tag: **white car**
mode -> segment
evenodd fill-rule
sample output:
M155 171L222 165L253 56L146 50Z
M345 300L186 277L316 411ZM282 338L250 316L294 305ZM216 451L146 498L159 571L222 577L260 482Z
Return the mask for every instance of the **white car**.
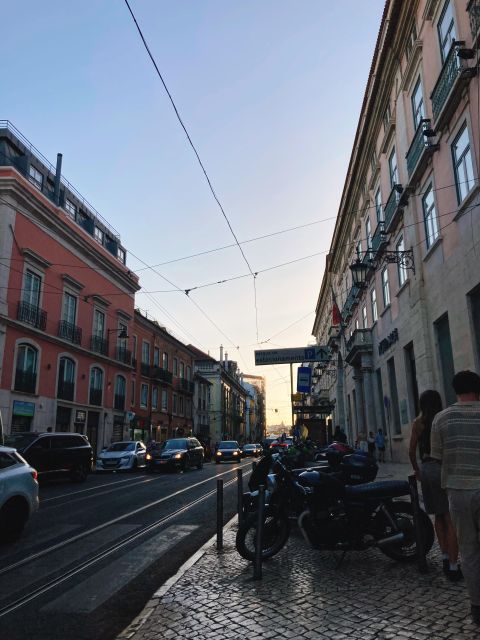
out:
M123 441L113 443L99 454L96 461L96 471L111 471L120 470L133 471L146 466L146 445L141 441Z
M38 508L39 504L38 491L37 472L12 448L0 446L0 542L12 542L19 538L25 525L30 517Z

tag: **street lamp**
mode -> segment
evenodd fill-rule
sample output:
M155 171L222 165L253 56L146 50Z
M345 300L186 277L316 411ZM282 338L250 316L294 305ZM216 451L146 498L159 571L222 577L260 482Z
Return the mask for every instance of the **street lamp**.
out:
M121 339L127 339L129 338L126 327L120 327L122 328L112 329L107 329L107 341L110 334L111 333L118 333L118 338Z
M356 260L350 267L352 274L353 283L359 288L363 288L366 286L367 274L371 267L368 261L362 261L358 255Z

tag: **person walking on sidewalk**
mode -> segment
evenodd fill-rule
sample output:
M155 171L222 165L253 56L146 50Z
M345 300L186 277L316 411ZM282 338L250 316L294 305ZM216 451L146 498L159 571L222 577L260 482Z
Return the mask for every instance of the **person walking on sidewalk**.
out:
M383 433L382 429L378 429L377 435L375 437L375 441L376 447L378 450L378 458L379 462L381 462L385 463L385 437Z
M455 530L450 516L447 492L441 486L441 465L439 461L431 457L431 431L433 419L442 409L442 402L440 394L434 390L425 390L419 398L420 414L413 422L409 448L409 457L417 479L421 484L423 498L425 510L428 514L433 514L435 530L442 555L444 573L449 580L456 581L462 578L462 573L458 566L458 545ZM421 464L421 470L417 461L417 447L418 447Z
M368 453L373 459L375 456L376 450L376 446L374 432L370 431L367 438L368 452Z
M454 376L452 384L457 397L457 402L435 416L432 426L431 441L431 456L442 461L441 480L442 487L447 490L452 518L457 534L467 588L471 603L471 612L473 621L480 626L480 376L471 371L461 371Z

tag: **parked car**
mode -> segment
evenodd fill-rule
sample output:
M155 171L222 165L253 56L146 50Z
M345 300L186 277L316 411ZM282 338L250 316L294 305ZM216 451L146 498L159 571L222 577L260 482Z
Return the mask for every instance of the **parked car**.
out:
M77 433L61 432L46 433L32 432L21 432L5 436L5 444L16 449L21 455L39 474L39 479L60 475L68 475L73 481L84 482L92 469L93 459L93 452L86 436Z
M247 456L257 457L262 454L263 449L262 448L260 444L247 444L243 445L242 450L243 457L249 457Z
M235 461L240 462L242 457L242 452L239 445L237 441L221 441L218 446L215 456L215 460L216 464L220 464L220 462L227 461Z
M96 471L134 471L138 469L146 467L146 454L147 452L145 444L141 441L121 441L112 443L99 454L96 461Z
M19 538L29 518L39 507L38 491L37 472L12 448L0 446L0 542L12 542Z
M149 452L146 457L147 473L152 473L156 470L165 469L175 469L179 468L183 471L195 466L199 469L203 468L204 459L204 449L198 440L192 437L178 438L167 440Z

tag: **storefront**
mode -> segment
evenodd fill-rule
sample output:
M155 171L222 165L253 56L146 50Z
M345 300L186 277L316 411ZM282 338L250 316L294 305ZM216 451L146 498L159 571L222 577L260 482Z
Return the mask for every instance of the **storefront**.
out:
M30 431L32 426L36 406L34 402L29 402L14 400L13 403L11 425L11 432L13 433L25 431Z

